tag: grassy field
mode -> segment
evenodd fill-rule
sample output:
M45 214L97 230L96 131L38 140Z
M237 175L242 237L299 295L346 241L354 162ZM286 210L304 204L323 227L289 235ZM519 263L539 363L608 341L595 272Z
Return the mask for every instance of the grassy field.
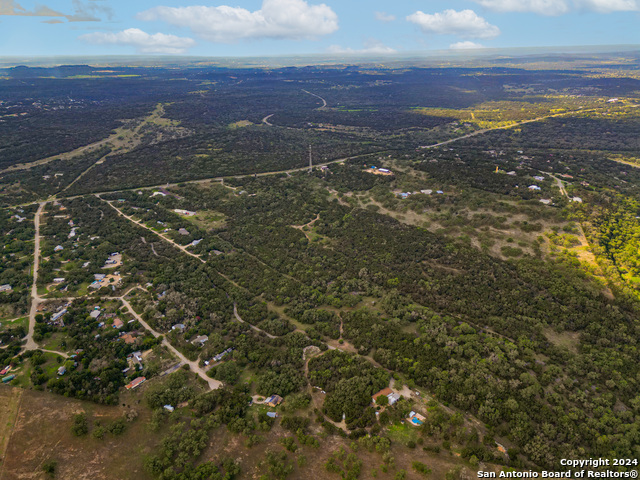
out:
M98 421L105 424L121 417L127 407L110 407L72 400L42 392L25 390L22 397L21 407L0 475L1 480L14 480L28 478L47 478L41 471L42 463L48 460L56 460L58 465L56 478L95 479L150 479L142 467L143 457L154 445L157 437L148 433L145 425L149 414L148 410L139 408L140 417L128 425L124 434L118 437L108 434L102 441L91 436L77 437L72 434L71 427L74 414L85 412L92 426ZM137 402L139 395L137 391L133 396L123 397L124 402Z
M186 217L182 217L189 221L201 228L205 230L209 230L224 227L226 223L226 218L224 214L211 210L205 210L199 211L194 216Z
M13 431L20 404L20 400L23 394L23 390L6 386L0 387L0 459L4 462L5 453L9 443L11 435ZM0 463L0 471L2 468L2 463Z
M104 406L63 397L44 392L7 387L0 388L0 446L6 455L0 467L0 480L39 479L47 478L42 471L42 464L50 459L57 462L57 479L122 480L152 480L143 468L144 458L153 452L172 424L192 414L188 409L178 409L157 432L149 429L150 412L144 401L144 392L155 379L140 388L122 394L118 406ZM408 479L420 478L411 468L411 463L417 460L427 464L433 471L431 478L444 478L447 471L464 462L446 450L437 453L405 448L408 440L417 438L418 430L406 425L392 426L389 435L394 441L391 452L395 460L395 467L383 474L383 455L360 448L354 451L363 463L362 473L358 478L367 480L372 478L393 479L399 470L406 469ZM240 479L256 479L266 473L264 462L267 451L285 451L279 442L282 438L295 436L281 427L278 420L271 430L260 434L260 441L252 447L246 446L247 436L231 433L223 426L214 431L200 460L204 462L223 456L229 456L242 464ZM287 453L287 462L295 467L289 478L335 479L340 477L326 471L324 466L331 453L343 447L348 452L353 450L353 441L336 436L326 436L318 424L313 421L309 430L320 442L319 448L301 445L295 453ZM133 422L128 422L125 432L119 436L107 433L103 439L94 438L91 433L98 424L106 425L121 417L133 408L139 415ZM71 429L74 415L85 412L89 425L89 434L82 437L73 436ZM297 411L297 415L314 417L311 411ZM251 408L255 413L261 406Z
M27 329L28 323L28 317L24 317L14 318L0 319L1 326L0 327L0 331L5 329L14 327L23 326Z

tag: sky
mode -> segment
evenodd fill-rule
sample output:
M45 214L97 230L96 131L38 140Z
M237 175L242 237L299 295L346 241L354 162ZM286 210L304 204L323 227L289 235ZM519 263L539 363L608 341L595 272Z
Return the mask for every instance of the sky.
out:
M0 56L123 55L253 56L319 54L369 54L377 56L437 50L460 49L640 44L640 0L209 0L0 0Z

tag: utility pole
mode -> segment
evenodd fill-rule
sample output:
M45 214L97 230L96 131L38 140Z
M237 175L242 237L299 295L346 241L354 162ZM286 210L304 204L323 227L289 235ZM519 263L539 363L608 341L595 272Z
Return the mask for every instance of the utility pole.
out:
M309 172L311 173L313 169L312 160L312 147L313 146L309 145Z

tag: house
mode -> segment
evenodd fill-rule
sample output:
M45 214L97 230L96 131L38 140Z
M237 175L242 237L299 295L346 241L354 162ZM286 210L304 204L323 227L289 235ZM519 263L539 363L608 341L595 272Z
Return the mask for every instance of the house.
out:
M62 251L64 248L63 246L59 245L58 245L54 248L54 252Z
M571 200L572 202L581 203L584 201L579 197L573 197Z
M179 234L186 236L190 235L190 233L184 228L180 228L178 231Z
M437 192L435 193L439 194L443 194L445 193L441 190L437 190Z
M546 205L549 205L553 202L549 199L541 199L538 201Z
M388 395L389 405L393 405L396 403L402 398L400 394L396 393L391 393L393 394Z
M57 373L60 376L64 375L66 372L66 367L64 366L62 366L58 368Z
M214 356L213 359L216 362L221 361L227 354L232 352L234 350L231 348L229 348L224 351Z
M536 185L530 185L528 188L529 190L534 191L540 191L541 189L542 188Z
M388 387L386 388L381 390L375 394L373 395L372 400L375 404L378 398L378 397L383 396L381 395L387 396L393 393L393 392L390 387L389 389Z
M146 377L138 377L124 387L128 390L129 390L137 388L140 385L146 381Z
M164 409L170 412L173 412L174 411L174 407L172 405L168 405L168 404L163 406Z
M106 274L94 274L94 278L96 281L100 281L104 279L106 276Z
M136 342L136 338L130 333L126 333L120 336L120 338L126 343L124 344L133 344Z
M11 365L8 365L0 371L0 375L4 375L8 373L11 369L12 368Z
M82 266L82 268L87 268L88 266L91 262L87 261L88 262L84 262Z
M63 277L57 277L53 279L53 282L57 284L63 283L65 280L65 278Z
M142 353L141 351L137 351L128 355L127 358L139 363L142 362Z
M390 388L386 388L381 390L373 395L372 399L375 404L378 398L384 395L388 398L389 405L393 405L402 398L399 394L394 392Z
M267 412L266 415L270 418L277 418L278 416L279 415L275 412Z
M123 327L124 325L123 321L118 318L116 318L113 323L113 328L119 329Z
M171 327L171 330L179 330L182 332L186 329L185 325L180 323L178 324L176 324Z
M53 314L51 318L52 322L57 322L67 313L67 309L65 308L62 309L54 314Z
M155 191L157 192L152 192L154 193L150 196L152 197L159 196L164 196L168 195L160 191Z
M199 335L201 336L198 336L191 341L192 344L200 344L200 346L204 345L208 340L208 336L204 335Z
M427 195L431 195L433 191L434 190L428 189L423 189L425 190L420 190L420 193Z
M97 308L90 312L90 317L94 319L97 319L102 313L100 309L98 308Z
M269 406L274 408L276 407L283 402L283 398L278 395L274 394L267 398L264 403Z
M510 171L505 174L512 176L516 176L517 174L517 172L515 171Z
M0 292L8 292L12 291L12 286L8 284L5 284L0 286Z
M541 176L534 176L533 178L538 181L544 181L545 179L545 177Z

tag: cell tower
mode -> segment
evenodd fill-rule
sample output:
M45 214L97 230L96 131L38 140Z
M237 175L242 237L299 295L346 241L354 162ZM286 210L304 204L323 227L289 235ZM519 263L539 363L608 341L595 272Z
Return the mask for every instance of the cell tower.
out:
M311 173L313 169L312 158L312 147L313 146L309 145L309 172Z

